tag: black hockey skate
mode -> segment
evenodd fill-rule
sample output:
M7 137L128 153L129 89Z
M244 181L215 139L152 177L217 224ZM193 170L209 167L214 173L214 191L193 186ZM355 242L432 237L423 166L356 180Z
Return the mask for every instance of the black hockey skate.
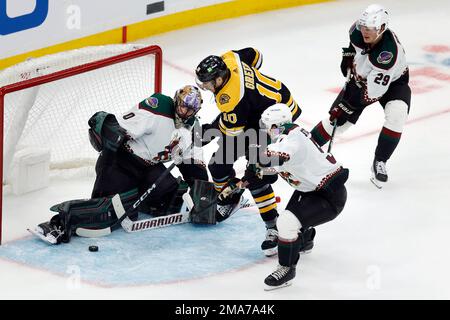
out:
M371 181L377 188L381 189L386 182L388 181L388 177L386 168L386 164L385 162L374 159L371 169L373 176L371 177Z
M292 284L292 280L296 277L296 265L290 266L284 266L278 265L277 269L273 272L267 277L265 278L264 282L266 286L264 290L268 291L277 289L282 288L288 286Z
M44 241L51 244L60 244L64 238L64 234L63 227L52 221L53 219L50 221L42 223L37 226L36 226L34 230L28 229L27 230L34 235L38 237Z
M261 243L261 248L266 256L268 257L276 255L278 251L278 231L276 227L272 228L267 228L266 232L266 236L265 240Z
M302 231L303 241L303 242L300 248L299 252L303 254L307 254L311 252L314 246L314 239L316 232L317 231L313 228L310 228L305 231Z

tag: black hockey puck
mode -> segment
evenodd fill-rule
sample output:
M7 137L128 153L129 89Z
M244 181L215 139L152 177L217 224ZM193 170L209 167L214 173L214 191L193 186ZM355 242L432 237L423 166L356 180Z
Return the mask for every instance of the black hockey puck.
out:
M89 251L93 252L97 252L98 250L98 246L92 245L90 246L89 247Z

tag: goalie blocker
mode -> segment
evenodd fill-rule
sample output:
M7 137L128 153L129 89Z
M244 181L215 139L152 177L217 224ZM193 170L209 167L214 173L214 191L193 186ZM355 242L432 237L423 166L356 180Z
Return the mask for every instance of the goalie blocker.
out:
M192 200L193 206L191 210L191 222L197 224L216 224L216 200L217 194L214 188L214 184L206 181L196 180L194 183L193 187L190 191L190 195Z
M205 181L196 180L190 193L193 206L191 213L191 221L196 224L216 224L217 222L221 222L228 218L240 209L249 206L248 199L241 197L246 188L235 188L226 199L219 199L213 183Z

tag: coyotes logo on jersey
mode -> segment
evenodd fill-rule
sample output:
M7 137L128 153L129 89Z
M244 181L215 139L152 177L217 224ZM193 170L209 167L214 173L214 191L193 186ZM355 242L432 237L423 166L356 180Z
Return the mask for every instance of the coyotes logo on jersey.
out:
M300 185L302 183L298 180L294 179L294 177L291 173L284 171L283 172L279 172L279 175L290 184L290 185L295 187L296 186Z

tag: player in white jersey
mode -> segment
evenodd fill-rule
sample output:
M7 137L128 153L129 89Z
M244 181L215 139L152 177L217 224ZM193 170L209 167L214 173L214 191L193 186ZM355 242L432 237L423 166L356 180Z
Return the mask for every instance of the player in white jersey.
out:
M296 274L296 266L300 256L300 252L304 252L312 248L315 231L314 227L332 220L337 217L344 207L347 197L347 192L344 185L348 178L349 170L342 167L331 154L324 152L311 138L310 133L292 122L292 118L289 108L283 104L276 104L263 112L261 120L273 142L268 145L257 166L257 176L273 173L277 173L283 178L295 189L284 211L280 212L277 222L277 228L279 233L278 250L278 260L279 264L276 270L265 279L266 291L289 285Z
M89 119L89 139L94 148L100 152L96 165L96 178L90 199L65 201L52 207L50 211L59 212L50 221L42 223L34 230L42 239L55 244L69 241L72 234L78 227L101 229L112 225L117 220L111 198L118 193L126 211L167 169L163 162L173 160L183 176L185 183L180 184L171 173L155 187L155 189L136 210L158 216L173 213L181 207L181 194L187 191L187 185L192 185L195 180L208 180L208 175L202 158L201 147L192 147L192 129L198 122L195 116L201 107L202 100L199 88L192 86L184 86L176 92L174 98L158 93L152 95L121 115L115 115L104 112L98 112ZM132 218L138 216L136 211Z
M311 132L314 139L321 146L330 140L334 125L336 125L336 134L340 134L356 123L364 108L377 101L382 105L385 115L385 121L379 136L372 167L373 176L371 180L379 189L388 179L386 163L391 157L399 142L410 109L411 91L409 85L409 73L404 50L396 35L388 27L388 13L381 5L370 5L353 25L350 30L350 44L348 48L343 48L343 58L341 64L341 70L345 77L350 72L350 80L338 95L329 112L330 116L317 124Z

